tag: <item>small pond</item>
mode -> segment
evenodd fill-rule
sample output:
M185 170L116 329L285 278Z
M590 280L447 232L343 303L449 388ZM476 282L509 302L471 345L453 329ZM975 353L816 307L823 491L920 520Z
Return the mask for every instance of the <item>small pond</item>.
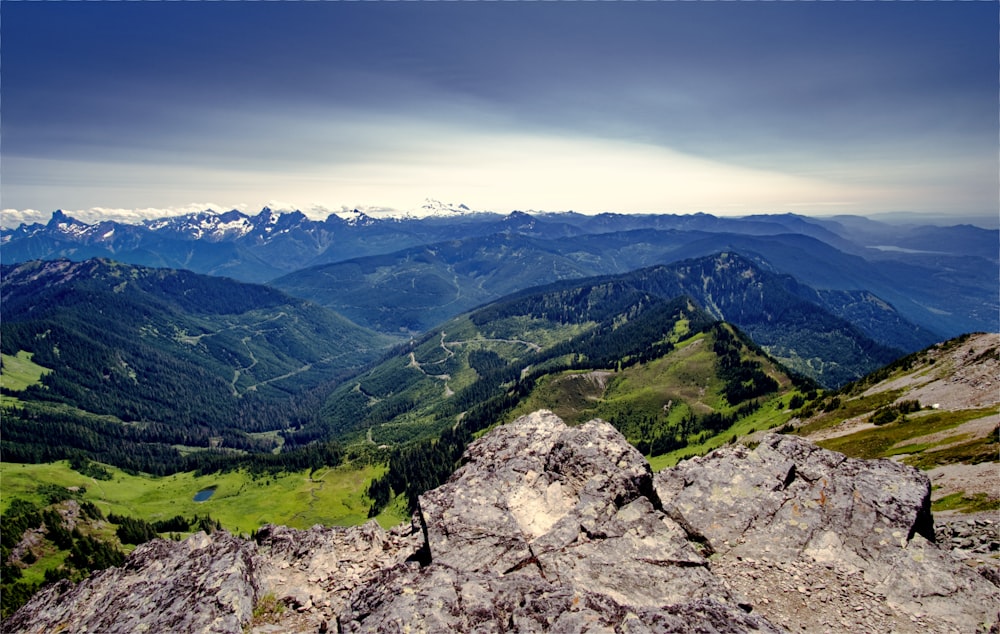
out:
M209 499L215 492L217 487L216 486L212 486L201 490L197 492L193 499L196 502L203 502Z

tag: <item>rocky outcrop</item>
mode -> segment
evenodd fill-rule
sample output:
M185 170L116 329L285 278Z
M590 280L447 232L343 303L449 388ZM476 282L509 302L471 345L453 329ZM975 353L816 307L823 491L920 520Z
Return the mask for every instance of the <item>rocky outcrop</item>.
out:
M930 508L930 485L927 477L913 468L887 460L856 460L820 448L798 437L769 435L753 450L737 444L656 474L656 490L666 513L677 521L712 554L713 569L780 625L812 631L845 628L860 631L967 632L997 620L1000 598L997 588L933 543L935 537Z
M539 412L500 428L468 448L463 465L445 485L421 497L420 505L428 565L421 569L396 567L355 594L340 623L346 631L401 630L405 624L422 624L427 631L712 631L717 632L776 631L767 621L752 615L709 569L709 563L688 540L682 528L663 514L653 490L653 476L645 459L610 425L596 421L571 429L550 412Z
M240 632L244 623L250 622L258 593L254 544L222 532L210 537L201 532L180 543L164 540L154 540L136 548L122 567L103 570L75 586L65 579L43 589L3 624L2 631L47 634L60 631L105 633L118 632L182 632L225 633Z
M996 623L1000 589L933 543L928 481L920 472L891 462L851 460L791 436L768 436L755 449L734 445L653 476L646 461L610 425L596 420L573 429L549 412L538 412L499 428L472 444L450 482L424 495L413 523L384 532L374 521L360 527L295 529L267 526L249 541L221 533L195 536L182 543L159 541L138 548L122 568L105 571L75 586L60 583L42 592L5 624L4 631L197 632L465 632L743 632L820 631L973 632Z
M372 519L362 526L348 528L315 526L306 531L271 525L260 528L255 537L258 547L258 582L262 592L279 601L281 612L266 614L258 613L253 631L261 632L316 632L322 625L335 631L335 617L348 607L348 601L354 591L378 577L382 570L405 562L413 557L424 543L418 527L402 525L386 532Z
M979 554L1000 555L1000 523L993 519L979 518L962 519L958 518L949 518L944 521L938 521L935 525L935 536L938 543L956 549Z

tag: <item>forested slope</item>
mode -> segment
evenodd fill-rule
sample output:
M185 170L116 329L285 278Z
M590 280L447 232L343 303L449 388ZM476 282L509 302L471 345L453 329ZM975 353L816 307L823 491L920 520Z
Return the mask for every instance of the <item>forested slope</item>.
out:
M60 261L4 267L0 287L3 314L2 343L5 365L15 358L28 358L39 369L38 380L15 390L5 384L4 459L45 460L64 458L73 447L130 468L176 462L176 445L257 452L272 450L275 442L248 433L285 429L309 414L308 392L343 376L380 354L388 339L358 327L327 310L266 287L168 269L149 269L99 260L78 263Z

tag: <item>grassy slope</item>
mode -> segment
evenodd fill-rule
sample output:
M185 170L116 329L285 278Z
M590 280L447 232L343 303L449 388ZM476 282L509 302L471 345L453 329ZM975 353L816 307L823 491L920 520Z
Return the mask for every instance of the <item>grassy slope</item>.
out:
M704 332L677 343L675 350L662 358L615 372L594 373L566 372L541 379L535 389L516 409L507 416L508 420L541 408L550 409L570 424L582 423L593 418L612 419L617 412L628 411L654 415L668 407L670 413L662 415L665 420L673 424L689 413L701 415L715 411L727 412L732 410L722 395L723 383L715 373L716 355L712 352L712 338ZM768 374L779 381L779 391L764 400L759 410L740 420L725 432L678 450L647 458L655 471L674 465L681 459L705 453L731 440L733 436L745 436L757 430L771 429L785 424L794 414L784 406L794 390L786 375L765 359L764 366ZM682 324L673 337L675 341L685 334Z
M820 446L860 458L892 458L926 471L947 465L993 463L1000 462L1000 447L997 443L997 432L990 420L998 414L997 402L986 406L958 406L936 409L923 402L922 408L885 425L873 426L868 422L879 409L913 398L911 390L936 383L960 387L985 368L986 376L996 376L990 365L998 356L994 334L956 338L909 356L853 386L845 386L841 393L824 396L808 409L816 410L797 426L795 433L814 438ZM1000 508L995 490L992 494L939 491L932 498L934 511L951 510L977 511ZM970 422L979 431L968 433Z
M765 402L758 411L739 421L725 432L708 439L704 443L688 445L688 447L659 456L650 457L649 461L653 471L657 471L674 466L680 461L691 457L703 455L729 442L735 437L741 438L760 430L768 430L784 425L794 414L789 410L784 408L783 404L788 399L778 396Z
M927 469L950 462L937 454L934 448L953 443L961 438L950 436L931 443L914 443L910 441L923 436L956 428L963 423L985 417L996 413L996 408L990 408L953 411L942 411L924 410L908 415L905 419L878 427L867 429L821 441L821 446L856 457L870 459L907 454L903 462ZM988 444L988 439L982 437L975 444Z
M50 371L32 361L33 354L25 351L20 351L15 355L2 354L2 366L0 366L0 385L10 390L21 391L40 381L42 376Z

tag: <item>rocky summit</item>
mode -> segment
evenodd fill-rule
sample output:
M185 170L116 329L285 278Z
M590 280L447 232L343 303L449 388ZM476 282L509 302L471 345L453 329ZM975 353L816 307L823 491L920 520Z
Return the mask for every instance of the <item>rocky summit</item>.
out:
M154 541L137 548L122 567L101 571L77 585L61 582L45 588L3 625L5 632L555 632L999 632L1000 593L994 568L973 569L935 541L928 479L915 469L887 461L855 461L792 436L767 436L755 447L732 445L654 475L642 455L608 424L597 420L571 428L550 412L540 411L498 428L469 446L461 466L446 484L425 494L411 523L386 532L373 522L354 528L315 527L306 531L266 525L250 540L223 533L197 534L182 542Z

